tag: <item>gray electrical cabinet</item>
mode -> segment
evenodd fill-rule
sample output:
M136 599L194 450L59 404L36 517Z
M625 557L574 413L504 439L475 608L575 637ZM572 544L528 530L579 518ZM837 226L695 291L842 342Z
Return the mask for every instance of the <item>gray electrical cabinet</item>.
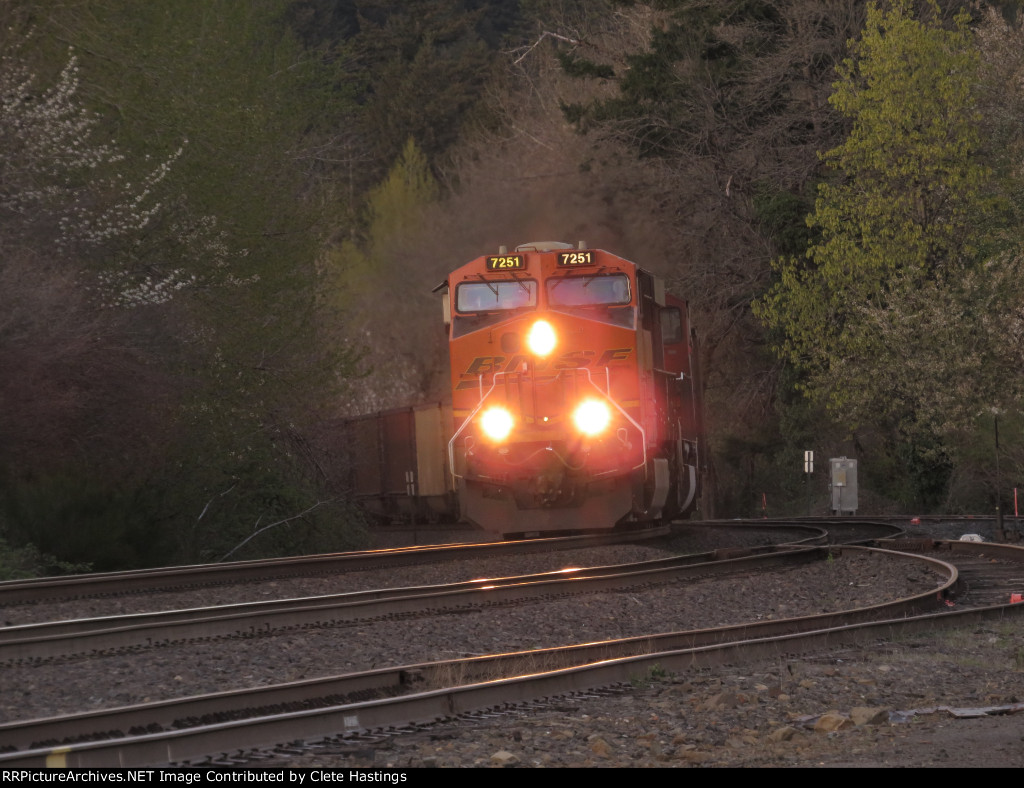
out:
M830 474L831 508L834 515L855 514L858 507L857 459L840 458L830 458Z

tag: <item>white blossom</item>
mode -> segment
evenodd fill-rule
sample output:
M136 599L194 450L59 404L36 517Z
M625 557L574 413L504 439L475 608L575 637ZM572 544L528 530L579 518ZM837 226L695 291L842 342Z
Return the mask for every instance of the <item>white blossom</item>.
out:
M95 287L107 307L126 308L164 303L185 289L216 284L233 287L248 286L259 280L257 276L239 276L231 271L232 261L245 257L247 250L235 248L213 216L192 216L183 197L170 194L165 181L186 149L187 139L137 182L126 177L128 161L114 141L101 138L101 118L84 107L79 97L80 73L79 59L71 49L65 66L49 88L41 87L39 77L28 69L21 55L30 38L6 42L0 58L0 219L8 233L21 233L35 244L50 242L57 253L68 254L87 249L101 256L110 248L128 249L97 278ZM163 260L136 253L158 219L165 222ZM172 261L185 259L196 263L190 272Z

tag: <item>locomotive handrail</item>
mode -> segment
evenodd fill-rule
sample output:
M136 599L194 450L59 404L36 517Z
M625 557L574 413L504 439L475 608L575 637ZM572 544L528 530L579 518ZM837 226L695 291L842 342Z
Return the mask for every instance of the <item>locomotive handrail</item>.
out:
M634 466L631 471L644 466L646 473L647 453L646 449L647 445L646 432L644 428L626 412L624 408L611 396L610 389L610 367L604 367L606 372L607 386L606 390L602 392L598 385L594 382L589 368L573 368L573 373L581 371L586 373L587 381L596 391L604 396L626 420L630 422L637 430L640 434L641 438L642 452L642 459L640 463ZM562 373L569 370L561 370L558 377L561 377Z
M641 462L633 466L631 470L643 467L646 474L647 458L647 442L645 429L610 395L610 368L606 367L607 388L603 392L594 381L589 368L573 368L569 370L560 370L555 380L562 378L565 373L570 372L574 374L581 371L586 374L586 381L614 407L640 434L642 453ZM497 386L498 378L506 376L513 373L503 371L494 373L490 388L483 394L483 374L479 375L481 395L480 401L454 433L448 443L448 457L451 474L454 479L464 477L456 472L454 448L456 441L482 408Z
M481 398L478 404L466 418L460 427L455 432L448 443L448 455L451 474L454 479L464 477L456 472L454 458L454 449L455 441L472 421L496 387L498 377L510 374L506 372L496 372L493 377L490 389L484 395L483 390L483 374L479 375L481 394Z

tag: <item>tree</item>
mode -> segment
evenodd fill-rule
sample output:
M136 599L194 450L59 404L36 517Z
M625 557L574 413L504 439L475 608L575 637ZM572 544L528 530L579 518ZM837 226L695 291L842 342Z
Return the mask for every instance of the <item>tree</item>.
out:
M632 23L598 41L585 36L572 55L614 67L613 95L568 102L568 114L589 137L610 138L636 153L650 174L644 196L671 217L662 231L670 243L672 263L665 272L674 290L689 299L699 333L714 447L722 464L724 487L740 488L745 482L725 478L726 464L739 468L785 461L788 437L779 435L778 400L781 370L766 346L763 326L751 313L751 303L768 287L771 256L805 250L810 233L804 222L821 169L816 151L834 146L841 139L842 121L826 102L847 42L863 24L864 5L846 0L788 0L777 2L659 0L616 5L615 21L632 16ZM640 19L647 24L646 38L631 33Z
M305 13L298 28L307 41L323 40L324 31L310 28L312 20L328 21L337 32L330 46L338 46L341 40L346 54L337 85L353 86L361 108L353 120L369 159L359 171L360 191L370 190L399 156L409 136L433 162L454 143L466 118L479 107L483 89L495 61L490 50L497 46L502 30L509 24L510 3L485 0L344 0L327 8L304 2L294 6Z
M867 319L872 310L892 311L900 298L930 284L942 290L973 265L981 242L974 219L992 206L985 193L990 171L978 159L978 114L972 94L980 63L966 13L956 16L952 30L943 28L936 3L930 3L930 20L914 20L907 2L901 0L884 12L872 3L862 38L852 44L852 57L843 62L830 102L853 123L847 140L823 156L839 176L820 185L814 211L807 223L816 236L804 259L786 256L772 261L778 280L757 309L769 328L778 332L777 353L806 373L805 392L827 400L853 424L879 406L892 413L904 392L878 385L888 371L900 368L904 352L933 353L940 349L930 345L904 349L879 332L877 320ZM867 380L851 371L850 365L868 359L878 372Z
M347 340L363 354L361 361L367 376L346 398L347 416L438 399L445 349L438 301L430 291L446 274L444 258L419 246L429 215L440 194L425 155L410 137L388 175L366 196L366 232L361 242L347 241L324 252L322 267L325 294L334 300L351 333Z
M1022 272L1019 241L1005 231L1014 226L1011 178L997 178L977 96L982 80L981 55L965 12L944 25L937 4L930 2L925 19L914 19L908 2L893 2L888 12L870 4L865 31L840 68L831 103L852 122L849 138L823 156L837 176L819 186L814 212L807 220L814 237L804 259L790 255L773 260L776 282L755 308L773 334L776 352L801 375L798 386L811 398L824 403L850 430L874 424L887 434L888 451L904 455L904 468L921 467L918 503L937 503L945 493L943 481L959 462L957 449L976 429L981 415L1020 399L1019 370L1022 358L1013 336L1019 329Z
M125 177L125 153L101 132L101 119L82 103L79 58L63 50L63 66L37 56L30 35L11 18L0 35L0 317L0 447L0 528L17 548L34 555L30 543L60 557L121 566L150 559L159 541L129 516L126 492L153 467L153 447L165 438L168 397L176 387L170 376L149 364L121 314L96 303L96 280L90 264L151 229L161 208L161 183L172 162L152 163L142 184Z
M302 466L301 428L329 405L333 381L344 375L349 359L317 340L316 256L327 227L322 211L335 208L334 195L321 187L327 169L325 122L345 114L347 93L326 91L328 67L318 53L303 53L281 20L285 0L264 0L245 4L183 0L142 7L120 0L83 0L55 6L18 3L34 15L33 53L52 53L73 45L78 69L57 80L56 96L74 94L82 111L59 116L79 123L80 131L67 137L70 152L110 150L103 166L71 168L77 160L53 144L40 158L41 171L62 173L44 199L45 210L19 216L46 217L72 239L51 282L75 284L61 314L78 318L60 338L75 336L88 349L85 387L67 357L31 354L37 382L72 380L89 419L64 420L61 451L30 473L17 455L7 464L6 511L9 522L58 546L39 545L65 559L59 550L125 548L120 554L103 556L103 567L217 558L239 542L255 523L310 510L318 492ZM49 261L46 233L34 231L18 258L21 273L37 258ZM292 549L317 537L321 508L289 529ZM60 385L37 386L36 412L46 401L61 414ZM126 221L118 206L139 210L145 221ZM36 346L55 331L36 322ZM114 326L127 346L101 341ZM133 536L121 538L116 523L134 524ZM105 517L112 540L95 536ZM79 524L80 541L61 537ZM36 147L49 138L33 133Z

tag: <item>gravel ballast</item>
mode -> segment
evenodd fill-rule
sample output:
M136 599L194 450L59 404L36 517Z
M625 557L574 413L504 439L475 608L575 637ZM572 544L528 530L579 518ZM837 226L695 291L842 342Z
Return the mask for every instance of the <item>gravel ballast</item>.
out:
M755 665L728 666L676 675L645 675L615 694L555 699L545 707L489 719L465 719L367 745L357 743L261 762L260 766L410 768L428 767L933 766L1024 766L1024 714L1005 711L1024 700L1024 627L1011 618L999 624L939 631L901 640ZM901 561L851 560L846 555L824 567L816 565L769 574L673 584L640 593L597 594L545 604L493 608L482 612L207 643L48 666L3 669L0 717L16 720L346 672L360 668L749 621L758 618L782 618L857 606L927 590L937 579L917 572L909 578ZM308 578L201 592L205 604L221 603L220 591L249 600L309 595L395 584L361 572L362 578ZM550 555L525 557L496 566L475 562L471 576L499 576L556 569L565 562ZM466 571L434 566L400 570L403 586L464 580ZM60 605L61 618L112 612L112 607L153 604L126 599L82 601ZM607 564L663 555L656 547L605 547L588 563ZM978 709L981 716L959 719L944 707ZM174 598L189 608L192 592ZM33 621L43 606L25 606Z
M276 631L268 635L165 646L126 655L75 658L48 665L4 668L5 691L0 711L3 720L49 716L164 699L423 662L742 623L746 621L793 617L858 607L928 591L940 582L940 575L923 572L906 573L905 561L883 555L852 552L833 560L773 572L671 583L642 590L587 594L538 602L494 605L466 612L434 614L392 621L364 622L323 628Z

